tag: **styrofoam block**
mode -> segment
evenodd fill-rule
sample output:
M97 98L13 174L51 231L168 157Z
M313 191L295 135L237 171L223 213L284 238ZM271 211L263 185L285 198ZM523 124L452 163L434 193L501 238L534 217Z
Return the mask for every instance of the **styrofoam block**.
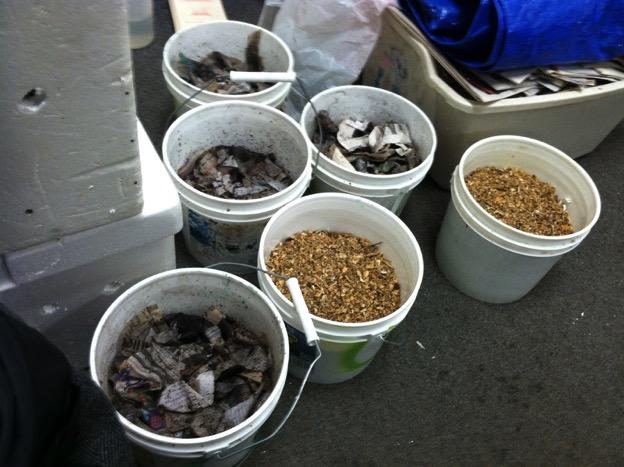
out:
M161 271L175 268L175 253L173 237L182 227L181 208L176 190L144 129L139 125L138 137L143 181L144 205L140 214L129 218L63 237L57 240L3 255L0 273L0 300L29 324L41 330L56 329L63 325L75 325L79 327L85 323L97 320L92 313L101 314L117 295L137 281ZM96 303L96 308L92 309L90 304Z
M0 3L0 83L0 105L4 161L0 176L0 254L20 249L138 214L142 205L140 166L136 139L135 108L125 0L110 0L98 2L76 2L68 0L9 0Z

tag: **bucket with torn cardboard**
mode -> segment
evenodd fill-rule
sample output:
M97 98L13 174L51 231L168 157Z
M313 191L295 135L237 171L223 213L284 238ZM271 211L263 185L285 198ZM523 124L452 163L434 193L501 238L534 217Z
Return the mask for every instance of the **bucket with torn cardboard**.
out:
M364 197L380 204L398 214L403 208L411 192L423 179L432 165L437 142L434 128L427 116L416 106L402 97L388 91L365 86L341 86L324 91L312 98L317 114L309 103L304 109L300 123L313 148L314 172L315 177L311 189L316 192L342 192Z
M278 404L285 383L288 364L288 342L283 321L268 298L249 283L228 273L204 268L191 268L164 272L144 280L121 295L103 315L92 340L90 362L92 379L113 399L125 432L136 448L136 455L142 465L198 465L220 467L237 465L245 455L245 451L228 458L229 454L247 446Z

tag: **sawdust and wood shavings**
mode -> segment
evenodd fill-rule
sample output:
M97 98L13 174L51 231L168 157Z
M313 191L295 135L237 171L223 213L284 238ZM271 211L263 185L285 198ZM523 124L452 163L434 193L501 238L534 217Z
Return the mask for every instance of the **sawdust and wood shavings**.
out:
M364 322L382 318L397 310L401 303L400 285L394 267L379 249L379 244L373 244L369 240L347 233L320 231L302 231L277 244L269 256L266 264L270 270L283 275L298 278L306 304L313 315L330 320L349 323ZM285 296L290 297L285 281L273 278L278 288Z
M542 181L536 176L517 168L499 168L487 166L477 169L465 177L466 184L471 194L480 205L489 213L503 222L515 228L529 233L549 236L566 235L574 232L566 207L557 196L555 187L549 183Z
M216 93L234 95L258 92L272 86L272 83L254 82L233 82L229 76L230 71L264 71L263 61L259 54L259 44L261 36L261 31L256 31L248 36L248 43L245 53L245 62L217 51L212 51L198 61L191 59L180 52L179 59L178 72L183 79L192 84L205 90Z
M332 121L327 110L320 110L317 117L322 129L322 134L316 127L313 138L314 142L323 155L342 167L350 171L374 174L395 174L405 172L416 167L422 162L412 141L407 126L400 123L389 122L381 124L375 124L366 120L355 120L348 118L341 121L337 124Z
M239 146L217 146L205 151L201 151L190 157L178 171L178 175L186 182L198 190L210 195L228 199L255 199L269 196L283 190L293 183L292 179L276 160L275 155L258 153Z

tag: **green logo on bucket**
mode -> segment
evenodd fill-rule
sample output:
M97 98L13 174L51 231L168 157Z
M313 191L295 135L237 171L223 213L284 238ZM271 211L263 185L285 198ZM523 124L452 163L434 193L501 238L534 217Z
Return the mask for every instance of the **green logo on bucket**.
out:
M358 359L358 355L361 359L362 357L361 353L369 343L368 341L361 341L363 342L358 342L350 346L342 352L342 355L340 359L342 371L349 372L359 369L369 364L373 359L376 352L372 349L373 351L371 356L370 352L364 352L364 358L369 357L363 361Z

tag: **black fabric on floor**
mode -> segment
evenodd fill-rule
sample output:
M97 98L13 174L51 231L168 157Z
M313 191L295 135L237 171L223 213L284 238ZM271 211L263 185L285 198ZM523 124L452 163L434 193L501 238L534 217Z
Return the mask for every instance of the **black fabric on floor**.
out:
M70 366L65 356L44 337L38 332L12 316L4 307L0 305L0 402L2 409L0 413L0 465L54 465L61 455L59 447L68 438L72 438L76 430L78 392L72 383Z
M108 399L86 374L73 371L66 357L40 333L12 316L4 307L0 306L0 465L21 467L36 466L66 466L115 467L132 466L134 462L129 443Z
M577 160L595 180L602 197L603 211L599 223L579 248L566 255L525 299L509 305L489 305L472 299L455 290L438 271L433 254L436 235L450 196L428 179L415 189L402 216L420 243L425 261L424 281L414 308L391 338L406 341L402 346L385 345L365 372L351 381L333 386L310 385L279 437L251 454L247 466L299 465L304 466L345 465L624 465L624 265L623 179L624 175L624 125L620 125L594 152ZM162 45L173 31L166 1L156 1L157 38L150 47L133 52L139 116L159 150L166 120L174 105L164 85L161 70ZM261 1L224 1L231 19L256 20ZM178 266L195 265L178 237ZM288 382L285 395L292 395L298 380ZM601 121L588 121L586 125L600 125Z

